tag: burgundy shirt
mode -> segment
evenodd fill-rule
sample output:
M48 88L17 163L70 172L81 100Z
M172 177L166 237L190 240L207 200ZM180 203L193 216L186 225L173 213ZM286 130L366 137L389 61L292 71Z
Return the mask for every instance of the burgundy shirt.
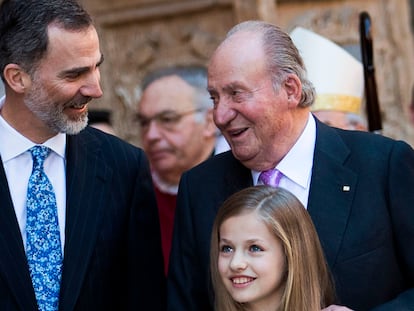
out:
M176 208L176 203L177 195L162 192L154 185L159 214L161 233L162 248L164 260L164 264L165 276L168 272L168 266L171 247L172 242L173 228L174 220L174 216Z

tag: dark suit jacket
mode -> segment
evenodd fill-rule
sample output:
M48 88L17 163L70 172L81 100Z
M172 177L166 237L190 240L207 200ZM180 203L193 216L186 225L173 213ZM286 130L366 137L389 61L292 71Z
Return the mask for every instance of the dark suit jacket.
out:
M128 144L117 138L88 127L78 135L68 136L67 143L67 194L65 241L64 258L59 311L125 310L164 310L164 301L165 286L157 209L147 159L141 150ZM20 232L16 218L2 162L0 160L0 311L37 311L37 307Z
M407 144L369 133L338 130L317 122L317 135L308 205L308 209L318 232L327 260L335 279L340 303L356 310L369 310L379 306L377 310L414 310L414 279L414 151ZM176 214L168 284L168 311L193 311L212 310L212 303L209 294L209 249L211 229L217 209L228 196L241 189L252 185L251 173L234 158L230 151L203 163L183 175L180 184ZM350 186L350 191L344 191L343 186Z

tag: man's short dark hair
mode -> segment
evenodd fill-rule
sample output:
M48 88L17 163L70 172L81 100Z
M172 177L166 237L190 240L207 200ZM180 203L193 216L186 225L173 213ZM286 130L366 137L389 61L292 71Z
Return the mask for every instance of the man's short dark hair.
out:
M63 29L76 31L88 28L92 24L92 20L90 16L76 0L4 0L0 7L0 66L1 76L4 81L3 71L6 65L10 63L18 64L27 72L31 74L48 49L48 26L53 23L62 27Z

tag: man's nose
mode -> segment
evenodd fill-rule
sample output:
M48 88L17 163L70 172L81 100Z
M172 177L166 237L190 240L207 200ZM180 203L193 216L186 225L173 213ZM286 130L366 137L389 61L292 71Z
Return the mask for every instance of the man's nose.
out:
M233 109L231 101L223 98L217 103L213 111L214 121L216 125L218 128L222 128L226 126L230 121L234 119L236 115L236 111Z
M84 84L81 88L81 94L86 97L98 98L102 96L103 94L100 83L100 76L99 69L88 76L88 78Z
M161 135L161 133L159 125L156 121L157 120L150 120L147 126L147 127L143 133L143 136L148 140L153 140L158 139Z

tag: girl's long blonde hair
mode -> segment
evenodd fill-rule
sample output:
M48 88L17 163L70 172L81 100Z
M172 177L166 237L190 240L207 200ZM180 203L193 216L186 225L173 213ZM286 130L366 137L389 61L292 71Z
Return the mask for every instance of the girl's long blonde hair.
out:
M223 204L217 213L213 227L211 243L210 260L211 275L215 298L215 311L228 311L245 310L243 304L234 301L223 284L218 268L219 246L220 236L219 231L222 223L227 219L233 216L255 211L274 235L282 243L286 257L287 269L286 281L280 307L274 311L318 311L335 302L335 293L333 283L315 228L308 213L301 203L295 196L285 189L266 186L253 186L240 191L229 197Z

